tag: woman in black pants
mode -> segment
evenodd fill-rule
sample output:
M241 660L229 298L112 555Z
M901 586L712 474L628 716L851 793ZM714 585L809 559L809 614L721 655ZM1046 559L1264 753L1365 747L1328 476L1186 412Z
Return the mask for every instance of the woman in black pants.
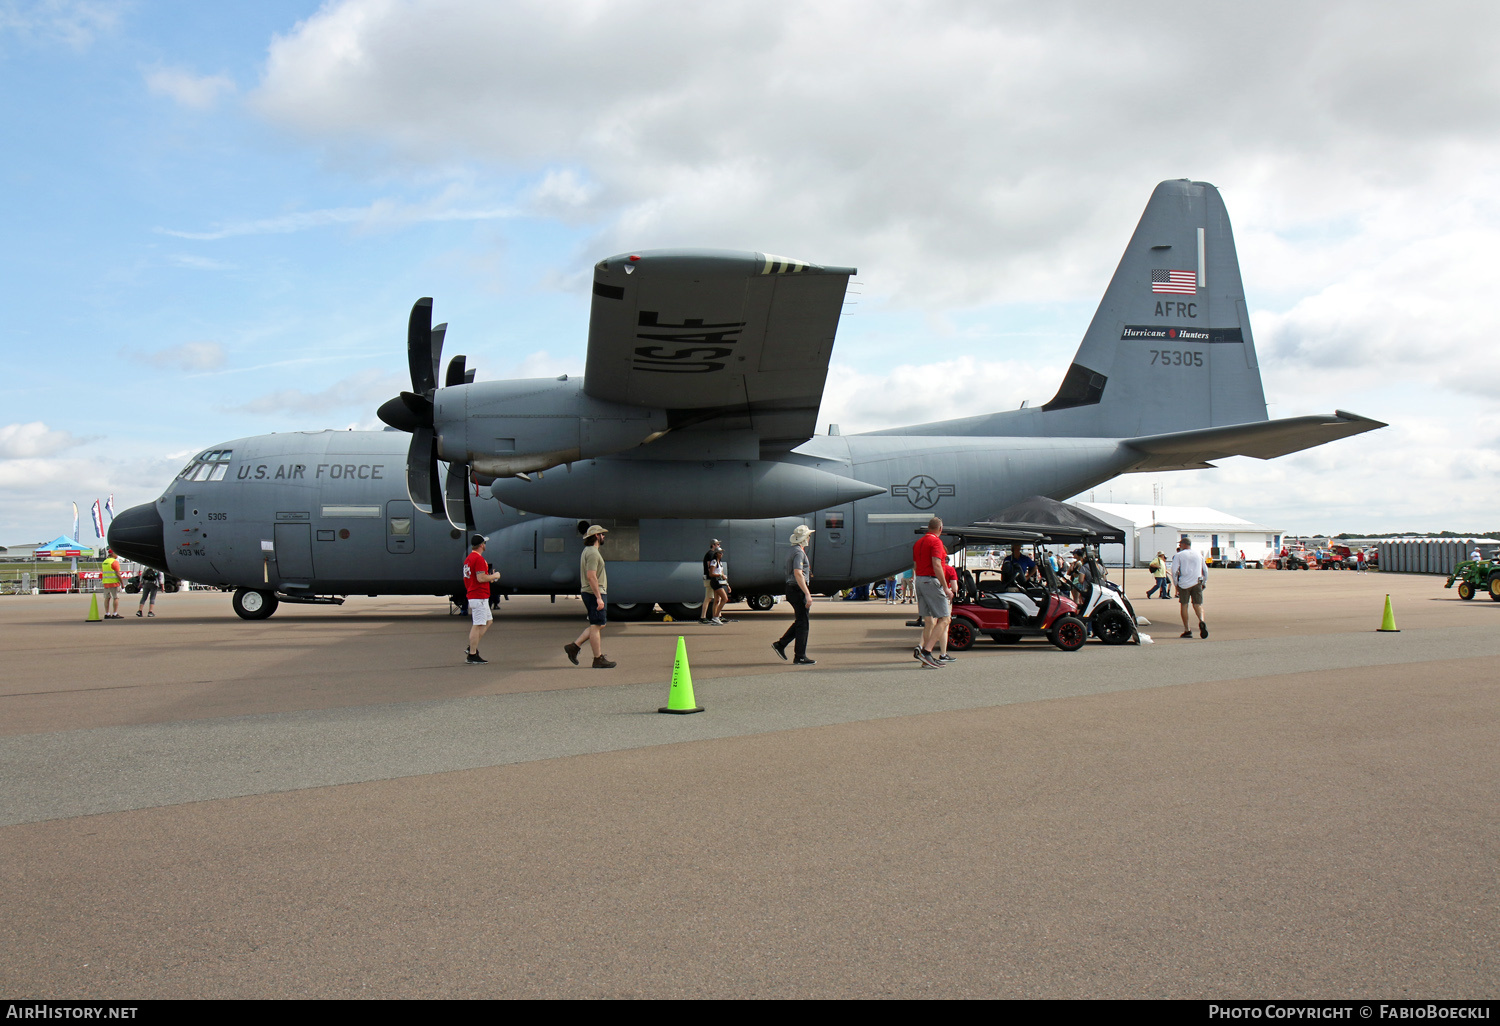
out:
M794 642L794 664L811 665L816 662L805 655L809 631L809 622L808 618L811 596L808 585L810 578L810 564L805 548L813 530L802 524L794 529L789 540L794 547L788 560L786 583L786 598L794 613L795 620L779 641L773 642L772 648L783 660L787 659L785 648L789 642Z

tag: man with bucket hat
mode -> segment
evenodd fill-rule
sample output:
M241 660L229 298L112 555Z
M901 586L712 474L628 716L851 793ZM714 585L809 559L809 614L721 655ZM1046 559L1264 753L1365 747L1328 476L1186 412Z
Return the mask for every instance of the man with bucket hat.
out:
M588 526L584 536L584 548L580 560L581 596L589 624L575 641L564 646L567 656L573 664L578 665L578 657L585 640L589 643L593 656L592 668L613 668L618 664L607 659L602 653L601 630L607 621L606 603L607 581L605 562L599 549L607 530L599 525Z
M772 648L781 659L788 659L785 650L788 643L794 643L794 664L811 665L816 662L806 656L809 627L808 617L811 599L808 583L810 579L810 563L805 549L813 530L805 525L797 525L789 539L793 548L788 560L786 580L786 594L788 603L794 614L794 621L778 642L773 642Z

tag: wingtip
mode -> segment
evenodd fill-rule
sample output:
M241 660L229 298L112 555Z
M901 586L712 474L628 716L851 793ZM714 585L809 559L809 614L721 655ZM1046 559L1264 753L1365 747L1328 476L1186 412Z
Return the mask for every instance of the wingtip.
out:
M1373 430L1389 426L1388 423L1369 418L1347 411L1336 409L1333 414L1340 419L1353 423L1368 425L1367 430Z

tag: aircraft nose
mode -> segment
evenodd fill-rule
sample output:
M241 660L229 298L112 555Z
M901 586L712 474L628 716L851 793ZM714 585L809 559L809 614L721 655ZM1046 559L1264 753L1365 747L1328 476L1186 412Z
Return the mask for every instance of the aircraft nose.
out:
M118 555L154 568L165 573L168 569L165 557L164 524L154 504L144 504L129 508L114 518L108 529L108 544Z

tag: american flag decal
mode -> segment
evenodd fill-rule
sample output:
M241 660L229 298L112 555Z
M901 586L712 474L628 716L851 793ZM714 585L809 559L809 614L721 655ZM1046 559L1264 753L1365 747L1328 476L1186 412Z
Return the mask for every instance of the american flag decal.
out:
M1153 293L1182 294L1195 295L1197 286L1197 276L1195 271L1152 269L1151 274L1151 288Z

